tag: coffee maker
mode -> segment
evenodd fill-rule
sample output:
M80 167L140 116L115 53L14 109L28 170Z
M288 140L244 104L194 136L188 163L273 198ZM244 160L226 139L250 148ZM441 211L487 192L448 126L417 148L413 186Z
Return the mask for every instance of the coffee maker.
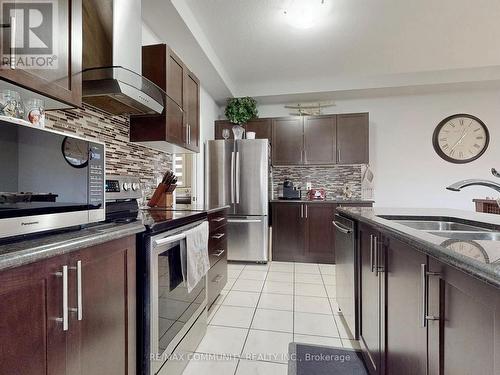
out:
M301 192L300 188L298 189L293 186L293 182L290 179L286 178L283 183L282 194L283 195L279 197L279 199L288 200L300 200L301 198Z

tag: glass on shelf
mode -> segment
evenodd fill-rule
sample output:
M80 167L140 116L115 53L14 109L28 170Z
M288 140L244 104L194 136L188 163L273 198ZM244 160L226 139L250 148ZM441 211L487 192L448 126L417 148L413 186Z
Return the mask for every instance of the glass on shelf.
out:
M230 135L230 130L226 128L227 129L223 129L222 134L223 139L225 140L229 139Z

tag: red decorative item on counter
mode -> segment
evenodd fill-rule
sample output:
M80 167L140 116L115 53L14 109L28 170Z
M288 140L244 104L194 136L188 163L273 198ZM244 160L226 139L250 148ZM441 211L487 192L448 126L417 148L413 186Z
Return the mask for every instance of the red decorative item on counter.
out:
M312 189L308 191L307 196L309 200L325 200L326 198L326 193L325 189L321 188L319 189Z

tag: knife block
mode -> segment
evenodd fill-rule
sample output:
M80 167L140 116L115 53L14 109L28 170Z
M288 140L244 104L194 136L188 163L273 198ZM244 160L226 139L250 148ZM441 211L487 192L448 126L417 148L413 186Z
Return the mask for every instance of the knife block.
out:
M156 189L148 204L149 207L168 208L172 208L174 203L173 193L177 185L168 185L160 183Z

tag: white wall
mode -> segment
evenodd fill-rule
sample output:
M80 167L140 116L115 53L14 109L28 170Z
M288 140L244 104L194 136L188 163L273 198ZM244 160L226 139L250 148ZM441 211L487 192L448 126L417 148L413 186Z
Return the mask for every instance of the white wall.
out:
M447 207L474 210L472 199L487 196L499 196L493 190L482 187L469 187L458 193L445 190L446 186L461 179L476 178L497 179L490 174L491 167L500 168L500 90L474 91L408 96L387 97L336 101L336 106L326 109L324 113L370 112L370 162L375 175L375 195L376 205L380 207ZM482 157L474 162L463 165L456 165L444 161L435 152L432 145L432 134L438 123L447 116L457 113L467 113L475 115L484 121L490 131L491 141L488 149ZM259 117L287 116L289 112L281 105L261 105L259 109Z
M215 101L202 86L200 92L200 125L201 129L200 134L200 153L196 155L196 197L197 203L202 204L204 203L204 191L205 187L204 178L205 168L204 170L205 150L205 142L208 140L214 139L214 121L219 118L219 108Z

